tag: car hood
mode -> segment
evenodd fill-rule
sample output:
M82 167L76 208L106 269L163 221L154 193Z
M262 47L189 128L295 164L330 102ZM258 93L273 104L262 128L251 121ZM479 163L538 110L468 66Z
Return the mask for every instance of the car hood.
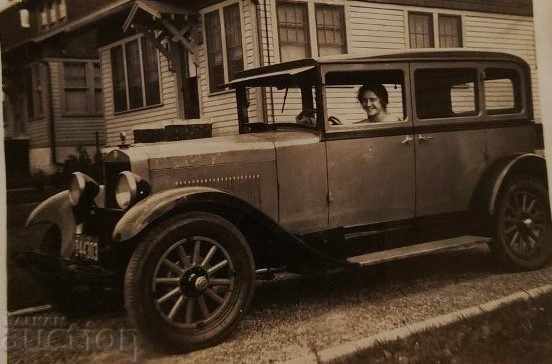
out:
M226 136L180 141L149 144L136 144L125 150L117 150L128 155L134 171L138 170L145 172L145 169L152 170L221 165L222 164L246 162L245 163L275 161L277 149L297 145L313 144L320 141L320 136L315 131L301 130L277 131Z

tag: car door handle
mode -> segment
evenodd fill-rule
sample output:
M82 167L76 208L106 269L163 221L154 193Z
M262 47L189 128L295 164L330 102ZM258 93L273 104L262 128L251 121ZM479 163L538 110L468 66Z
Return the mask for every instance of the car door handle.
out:
M411 141L413 141L413 137L411 135L407 135L401 142L401 144L405 144L406 145L410 144Z
M431 136L425 136L421 134L418 134L418 139L419 143L429 141L433 139L433 137Z

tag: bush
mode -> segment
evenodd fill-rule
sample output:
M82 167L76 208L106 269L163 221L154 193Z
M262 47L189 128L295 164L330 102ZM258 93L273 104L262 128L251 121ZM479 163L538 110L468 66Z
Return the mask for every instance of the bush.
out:
M88 175L96 180L100 177L101 161L101 156L98 152L94 157L94 162L90 157L85 147L81 146L77 146L77 155L71 155L64 161L62 169L53 176L53 183L58 187L64 187L69 184L72 173L77 172L81 172Z
M43 191L48 181L48 177L44 171L42 170L38 170L38 171L33 174L32 173L31 180L32 184L35 189L39 191Z

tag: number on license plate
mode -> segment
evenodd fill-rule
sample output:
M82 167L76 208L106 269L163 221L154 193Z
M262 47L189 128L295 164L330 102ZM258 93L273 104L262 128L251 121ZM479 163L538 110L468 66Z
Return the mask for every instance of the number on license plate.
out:
M84 235L75 235L75 249L74 254L78 257L90 260L98 261L98 238Z

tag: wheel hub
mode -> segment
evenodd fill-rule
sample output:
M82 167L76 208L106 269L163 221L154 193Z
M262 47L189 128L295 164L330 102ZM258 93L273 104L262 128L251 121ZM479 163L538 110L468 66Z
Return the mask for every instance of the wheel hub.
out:
M180 279L180 286L185 295L189 297L196 297L200 295L208 288L209 284L208 272L199 266L195 266L190 268L185 271Z

